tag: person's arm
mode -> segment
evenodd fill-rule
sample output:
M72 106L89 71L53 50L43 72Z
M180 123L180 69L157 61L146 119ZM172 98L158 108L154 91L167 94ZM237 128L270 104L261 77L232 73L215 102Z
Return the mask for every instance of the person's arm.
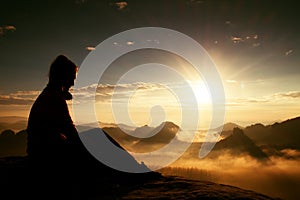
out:
M73 142L78 140L78 134L77 130L69 113L68 107L66 102L64 101L66 100L62 100L61 99L59 108L60 112L59 120L60 122L60 131L61 139L66 140L70 142Z

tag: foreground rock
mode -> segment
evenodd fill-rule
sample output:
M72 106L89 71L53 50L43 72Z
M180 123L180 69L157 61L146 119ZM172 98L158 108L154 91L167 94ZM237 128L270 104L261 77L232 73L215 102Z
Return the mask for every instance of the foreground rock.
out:
M244 190L236 187L209 182L203 181L195 181L177 177L165 177L161 180L148 182L137 187L122 196L122 199L153 199L158 197L161 199L244 199L269 200L273 198L247 190Z
M273 198L251 191L231 186L202 181L197 181L176 177L166 177L160 176L149 178L136 179L137 175L128 174L125 176L118 174L110 174L104 173L99 177L88 176L83 179L78 178L77 174L85 172L74 172L74 176L70 177L65 177L61 174L58 176L50 171L39 171L34 172L28 169L28 165L25 157L7 157L0 159L0 174L1 180L0 187L2 192L0 198L5 197L8 199L22 199L26 198L33 199L82 199L86 200L101 199L191 199L248 199L269 200Z

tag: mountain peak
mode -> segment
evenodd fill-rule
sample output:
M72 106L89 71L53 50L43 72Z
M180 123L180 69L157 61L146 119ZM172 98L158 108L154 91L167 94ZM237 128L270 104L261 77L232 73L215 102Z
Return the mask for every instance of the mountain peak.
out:
M300 124L300 117L296 117L279 123L278 122L271 125L269 125L265 126L261 124L257 124L249 126L244 129L246 135L254 141L259 145L267 145L276 146L276 148L284 148L287 146L291 148L300 148L299 136Z
M156 128L160 129L164 128L171 129L175 129L180 130L180 127L176 124L170 121L166 121L164 122L163 122Z
M244 154L242 153L248 154L253 157L259 159L266 159L268 158L266 154L246 135L245 135L243 130L239 128L234 128L233 130L233 134L224 139L217 143L215 149L218 150L226 149L231 150L236 154L236 153L240 154Z
M15 132L13 130L9 129L8 130L4 130L0 135L2 136L0 137L10 137L15 135Z
M243 130L237 127L236 126L233 130L233 135L244 135L244 134Z
M235 128L243 129L244 128L239 125L235 123L229 122L227 124L226 122L223 126L222 132L223 131L230 131L234 129Z

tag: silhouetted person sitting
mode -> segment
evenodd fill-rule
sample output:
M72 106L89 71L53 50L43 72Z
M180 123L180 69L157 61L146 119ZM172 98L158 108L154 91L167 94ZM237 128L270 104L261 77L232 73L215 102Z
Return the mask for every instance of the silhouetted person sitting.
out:
M97 160L87 151L80 138L70 115L66 101L72 99L72 95L69 92L70 87L74 85L74 82L78 68L74 63L64 56L60 54L53 62L50 67L49 77L49 81L47 85L35 101L31 109L28 122L27 131L28 135L27 140L27 152L32 169L43 173L37 173L43 176L49 174L48 178L58 180L63 188L74 181L84 182L90 179L105 182L105 184L109 182L115 183L121 181L143 180L158 174L145 174L145 176L136 174L131 174L115 170L103 164ZM121 148L111 137L105 133L106 135L113 143Z
M72 99L72 96L69 92L70 87L74 86L74 82L78 68L73 62L63 55L59 55L51 64L49 74L49 81L47 85L35 101L31 109L29 117L27 130L28 134L27 143L27 153L30 161L39 164L44 164L47 166L51 166L55 171L55 167L62 168L61 170L71 170L69 169L63 169L63 167L70 167L74 168L81 162L84 157L91 157L82 144L77 131L70 116L66 100Z

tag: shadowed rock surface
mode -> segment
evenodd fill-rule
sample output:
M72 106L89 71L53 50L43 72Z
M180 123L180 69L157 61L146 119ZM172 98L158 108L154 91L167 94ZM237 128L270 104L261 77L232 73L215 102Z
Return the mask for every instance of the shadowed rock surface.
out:
M187 199L248 199L269 200L273 198L252 191L246 190L231 186L202 181L197 181L176 177L166 177L162 176L150 177L145 176L141 178L139 174L131 174L105 173L105 170L98 173L102 176L90 176L82 178L78 178L78 174L85 172L75 172L73 176L68 177L64 177L63 173L55 174L51 170L47 171L39 170L35 171L29 170L26 157L6 157L0 159L1 188L3 197L7 197L10 199L30 198L28 199L83 199L87 200L100 199Z

